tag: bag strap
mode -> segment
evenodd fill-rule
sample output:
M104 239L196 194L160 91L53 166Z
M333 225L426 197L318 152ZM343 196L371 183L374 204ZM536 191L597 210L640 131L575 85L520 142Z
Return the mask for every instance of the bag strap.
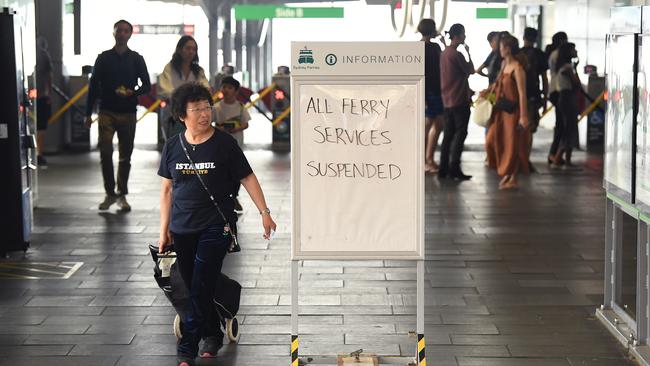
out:
M183 150L187 158L191 165L190 164L191 169L196 176L199 180L201 184L204 189L208 194L211 200L219 214L224 221L225 225L229 228L229 222L224 215L210 191L202 178L196 169L196 165L190 156L188 151L185 145L182 131L179 135L179 139Z

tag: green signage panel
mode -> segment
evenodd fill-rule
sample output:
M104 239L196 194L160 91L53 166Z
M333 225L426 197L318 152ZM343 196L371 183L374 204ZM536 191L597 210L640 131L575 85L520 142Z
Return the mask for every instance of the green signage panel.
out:
M508 8L476 8L476 19L508 19Z
M268 18L344 18L344 8L336 7L290 7L274 5L234 5L236 20L260 20Z

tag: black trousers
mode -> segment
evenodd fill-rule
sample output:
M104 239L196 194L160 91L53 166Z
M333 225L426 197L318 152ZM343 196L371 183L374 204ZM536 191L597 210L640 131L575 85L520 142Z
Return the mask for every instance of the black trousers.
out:
M221 272L222 265L229 245L229 237L224 235L223 225L215 225L195 234L182 234L172 233L174 242L174 249L177 255L177 262L179 271L190 293L191 306L183 321L183 336L178 345L178 354L193 357L197 356L199 340L209 337L223 338L218 316L212 302L216 289L217 277Z
M467 131L470 115L470 107L468 105L456 107L445 108L445 118L443 132L444 134L440 152L440 175L461 173L461 157L464 147L464 142L467 136Z
M559 92L553 92L550 96L550 100L554 106L555 114L555 124L553 136L553 140L549 152L549 156L555 156L559 148L562 137L564 134L564 128L562 110L560 109L558 101L559 101Z

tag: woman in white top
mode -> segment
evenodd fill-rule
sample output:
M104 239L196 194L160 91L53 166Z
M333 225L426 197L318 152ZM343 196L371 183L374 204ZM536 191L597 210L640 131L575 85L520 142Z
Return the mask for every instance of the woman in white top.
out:
M557 107L560 118L555 122L561 124L561 133L557 152L550 159L555 166L560 165L560 162L564 160L567 167L572 165L571 158L572 150L578 146L578 127L577 125L579 112L576 91L582 87L579 79L572 64L572 59L577 56L575 45L571 43L564 43L558 50L557 61L555 65L556 74L556 89L558 93Z
M568 35L564 32L556 32L552 38L553 42L546 47L545 53L547 54L550 74L549 85L549 91L548 100L552 103L555 108L555 117L556 121L554 131L554 135L548 157L548 163L553 165L554 161L553 158L556 154L558 150L562 133L561 126L561 115L559 111L558 102L559 90L557 90L557 74L556 65L558 56L559 46L568 42ZM559 160L557 163L563 164L564 160Z
M188 35L184 35L179 40L171 60L165 67L162 74L159 76L158 87L158 94L161 99L169 99L176 88L186 83L196 81L210 89L209 82L205 75L203 68L199 66L198 47L194 38ZM166 108L162 110L163 116L162 120L165 134L165 139L182 130L182 125L171 118Z

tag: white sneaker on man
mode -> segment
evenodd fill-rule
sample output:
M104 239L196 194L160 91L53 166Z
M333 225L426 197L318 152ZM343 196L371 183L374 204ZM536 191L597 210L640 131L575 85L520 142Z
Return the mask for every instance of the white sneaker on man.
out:
M122 195L117 198L117 204L119 208L119 211L126 212L127 212L131 211L131 207L127 201L125 196L123 195Z

